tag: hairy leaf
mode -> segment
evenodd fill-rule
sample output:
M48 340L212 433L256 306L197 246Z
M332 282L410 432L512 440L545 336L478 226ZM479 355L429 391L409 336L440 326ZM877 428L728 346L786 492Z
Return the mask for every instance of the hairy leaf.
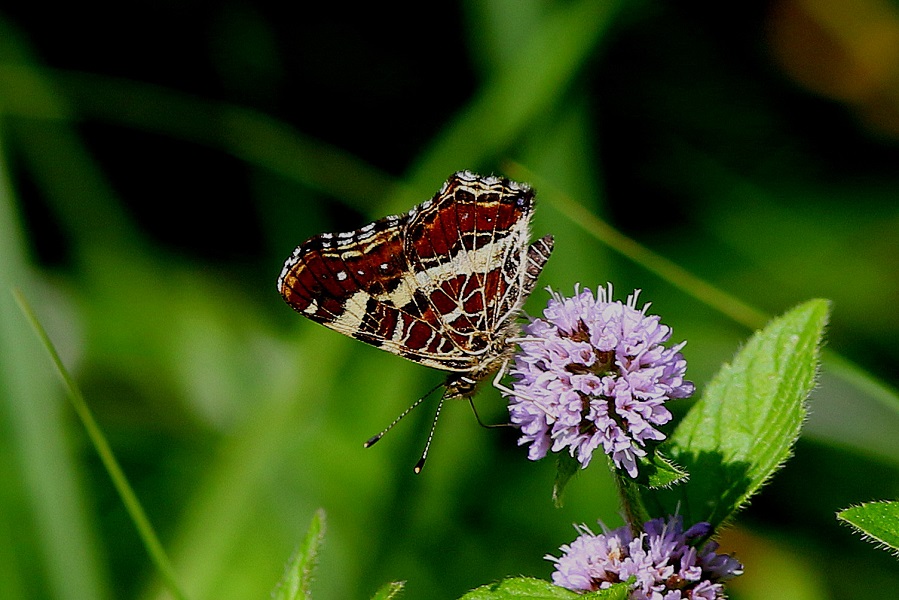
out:
M575 599L590 600L624 600L627 596L630 586L626 583L616 584L608 589L584 594L580 594L552 584L546 581L532 578L518 577L506 579L496 583L480 587L464 595L460 600L571 600Z
M646 491L645 503L651 514L680 512L688 523L707 521L716 526L727 519L757 491L789 456L806 416L806 400L814 384L819 362L820 345L830 306L825 300L812 300L771 321L764 329L756 333L738 353L731 364L725 364L708 386L703 395L677 427L663 451L692 475L690 481L671 490Z
M866 538L889 549L895 554L899 555L899 502L889 502L883 501L867 503L840 511L836 516L841 520L849 524Z
M325 512L320 509L314 514L305 538L289 562L281 580L271 595L274 600L311 600L311 594L310 590L314 569L317 564L318 552L322 544L325 530Z

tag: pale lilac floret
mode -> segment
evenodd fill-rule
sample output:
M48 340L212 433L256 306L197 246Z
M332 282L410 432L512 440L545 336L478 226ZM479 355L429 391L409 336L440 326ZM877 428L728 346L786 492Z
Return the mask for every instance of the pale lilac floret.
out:
M708 523L701 523L684 532L682 518L676 515L667 519L655 519L644 524L643 532L636 535L626 526L597 535L584 526L576 526L579 536L570 544L561 546L561 557L545 556L557 567L552 578L555 584L576 591L595 591L632 578L633 582L628 596L629 600L719 600L726 598L723 582L741 574L743 566L733 557L716 553L718 546L715 542L703 541L710 532Z
M593 295L593 290L575 288L575 296L569 299L553 292L542 319L535 319L524 328L525 337L510 373L516 378L509 406L512 422L521 428L520 445L530 444L528 455L531 460L541 459L549 451L557 452L567 449L585 468L598 447L633 478L638 474L637 460L646 455L647 444L665 439L659 428L673 417L664 404L672 398L687 398L693 393L694 385L684 379L687 364L680 352L686 342L668 348L663 345L671 337L671 329L661 323L658 316L645 314L649 305L636 309L639 290L628 296L626 303L612 300L612 288L610 284Z

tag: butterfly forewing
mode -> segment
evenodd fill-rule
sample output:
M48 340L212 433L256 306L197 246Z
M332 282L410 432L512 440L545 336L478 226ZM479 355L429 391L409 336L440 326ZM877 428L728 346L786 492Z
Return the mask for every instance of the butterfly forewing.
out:
M285 264L277 285L286 302L300 313L335 330L423 364L443 370L465 373L478 380L495 367L509 348L504 339L516 329L515 321L553 247L550 235L528 246L534 194L530 188L501 178L479 176L462 171L449 179L437 195L404 215L384 218L353 232L317 235L299 246Z
M286 264L279 280L279 290L287 303L307 317L348 335L355 333L367 314L367 297L380 294L390 286L396 274L406 270L399 229L388 225L385 219L357 231L343 234L323 234L310 239L297 248Z

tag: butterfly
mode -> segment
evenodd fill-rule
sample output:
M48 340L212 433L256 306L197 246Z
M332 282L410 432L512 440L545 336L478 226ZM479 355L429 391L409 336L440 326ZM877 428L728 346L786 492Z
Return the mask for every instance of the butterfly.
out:
M325 233L314 236L297 247L285 263L276 286L287 304L304 316L341 333L426 366L449 372L441 400L462 397L472 398L478 384L507 364L514 352L514 338L520 332L517 319L553 249L554 238L549 234L530 244L530 222L534 212L535 193L529 186L503 178L460 171L451 176L434 197L411 209L408 213L385 217L356 230L343 233ZM418 401L383 431L366 443L369 447L416 405Z

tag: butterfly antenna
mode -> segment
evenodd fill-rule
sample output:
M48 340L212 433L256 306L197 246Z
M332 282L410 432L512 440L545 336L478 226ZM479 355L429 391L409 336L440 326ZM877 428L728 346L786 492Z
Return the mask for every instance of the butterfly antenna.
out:
M424 449L420 458L413 469L416 474L419 474L422 470L426 460L440 414L446 396L444 395L440 399Z
M377 442L400 421L419 405L436 390L444 384L439 384L426 393L426 394L418 399L390 423L386 428L376 435L372 437L364 443L364 448L369 448Z

